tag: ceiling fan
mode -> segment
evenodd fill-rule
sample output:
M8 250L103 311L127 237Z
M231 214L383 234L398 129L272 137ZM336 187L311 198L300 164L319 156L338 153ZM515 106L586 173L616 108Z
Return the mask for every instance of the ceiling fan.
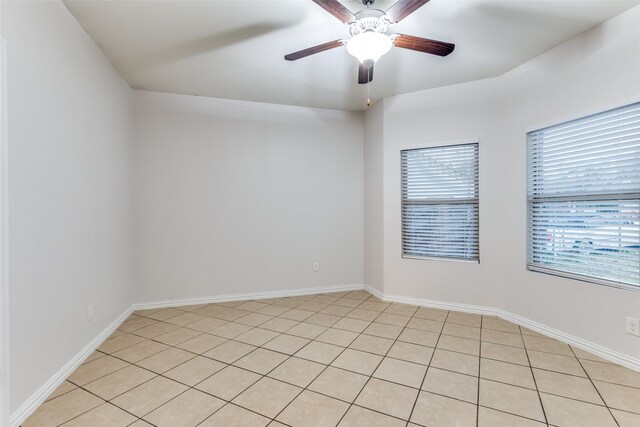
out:
M336 0L311 0L341 21L349 26L351 38L335 40L289 54L284 57L286 61L294 61L321 52L345 45L348 52L359 60L358 84L367 84L373 80L373 69L375 62L393 46L441 56L448 56L455 48L454 44L403 34L387 34L389 27L403 19L428 2L430 0L400 0L386 11L369 8L376 0L361 0L367 8L354 14Z

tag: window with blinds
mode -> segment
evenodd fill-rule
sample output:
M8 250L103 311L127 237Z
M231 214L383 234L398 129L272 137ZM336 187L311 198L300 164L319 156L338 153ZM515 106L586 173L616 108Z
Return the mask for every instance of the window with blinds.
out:
M479 261L478 143L453 145L405 150L401 151L402 215L402 249L404 257L442 258Z
M631 105L528 133L528 269L545 272L593 282L627 288L640 289L640 103Z

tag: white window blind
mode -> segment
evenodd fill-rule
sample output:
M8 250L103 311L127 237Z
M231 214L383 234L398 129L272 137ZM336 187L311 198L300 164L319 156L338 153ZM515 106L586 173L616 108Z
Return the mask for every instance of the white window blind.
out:
M640 289L640 103L639 103L528 133L528 269L605 284Z
M478 223L479 219L478 176L478 143L404 150L401 151L402 215L402 248L404 257L432 257L479 261Z

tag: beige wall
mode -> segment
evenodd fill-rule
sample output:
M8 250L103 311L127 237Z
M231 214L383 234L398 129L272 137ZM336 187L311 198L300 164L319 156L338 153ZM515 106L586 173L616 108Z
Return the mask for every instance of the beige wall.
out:
M7 101L8 135L10 346L10 411L14 412L60 369L131 305L133 298L131 156L131 90L61 2L24 2L2 3L2 36L6 41ZM88 304L94 304L95 318L88 322Z
M136 300L144 302L343 285L363 284L363 147L362 114L346 112L137 91L135 97L135 260ZM320 263L320 272L313 272L313 262Z
M384 102L383 180L384 196L384 290L386 294L498 308L635 358L640 359L640 340L625 333L625 315L640 316L640 292L628 291L526 271L526 131L627 103L640 100L640 56L631 53L640 51L640 6L625 13L498 78L447 87L388 98ZM439 261L402 259L400 249L400 150L407 147L433 144L477 137L480 147L480 264ZM366 176L365 187L377 184L378 176ZM365 272L373 267L365 264Z
M383 193L383 168L384 102L382 99L366 111L364 118L364 256L364 277L365 283L383 292L383 276L384 272L383 265L384 238Z
M496 79L481 81L388 98L364 114L132 91L60 2L2 2L2 36L7 42L7 102L9 161L10 353L11 409L13 413L133 302L134 264L136 301L144 302L244 293L366 283L389 294L499 308L639 359L640 340L624 333L624 315L640 316L640 294L526 271L525 131L640 99L640 7L634 9ZM472 138L480 141L481 264L407 260L400 258L400 148ZM87 321L87 304L95 304L95 319ZM312 262L320 262L320 273L312 272Z

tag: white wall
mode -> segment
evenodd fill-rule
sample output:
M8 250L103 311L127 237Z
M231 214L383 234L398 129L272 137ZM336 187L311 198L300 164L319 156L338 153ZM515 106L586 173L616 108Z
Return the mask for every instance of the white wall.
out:
M132 193L130 189L131 145L131 90L61 2L2 2L2 37L6 39L7 54L9 177L10 347L10 406L12 413L132 303ZM95 318L88 323L86 306L92 302L95 306Z
M516 216L508 223L513 235L512 246L515 250L505 252L506 275L502 291L507 299L507 309L531 319L540 321L567 333L584 338L640 359L640 338L625 334L625 314L640 318L640 292L627 291L525 271L522 266L526 245L525 233L516 231L526 229L524 190L526 183L525 144L524 130L564 121L640 100L640 56L631 52L640 52L640 6L635 8L527 64L504 78L505 101L500 103L501 109L499 113L504 128L499 138L506 146L504 156L521 160L505 164L505 175L510 177L504 184L504 200L513 203Z
M62 4L55 2L6 2L2 2L2 37L7 40L9 148L11 411L15 410L133 302L134 259L137 302L336 285L366 283L391 294L501 308L638 358L640 342L624 333L624 314L640 315L640 294L525 271L525 130L640 99L640 43L638 7L499 78L388 98L363 114L143 92L132 92ZM481 264L400 259L399 150L406 147L478 137L480 142ZM95 304L95 320L87 322L87 304ZM321 272L312 273L312 262L320 262Z
M256 292L363 283L363 147L362 114L336 111L136 91L135 96L135 265L136 301L146 302ZM312 272L313 262L320 262L320 273Z
M412 296L444 301L493 306L499 296L491 292L494 274L504 268L499 259L499 246L495 244L496 219L488 214L495 200L499 182L487 182L487 178L495 176L500 164L500 156L489 142L493 112L492 102L487 102L492 93L490 82L479 82L430 91L426 98L422 93L386 99L384 117L384 292L395 295ZM481 263L418 260L401 258L400 149L459 142L479 137L480 157L480 217Z
M627 291L526 271L526 131L627 103L640 100L640 57L633 52L640 52L640 6L604 24L498 78L447 87L384 99L384 292L388 294L500 308L556 329L636 358L640 358L640 339L624 334L625 315L640 316L640 292ZM400 150L405 147L433 144L468 138L478 138L480 145L480 264L402 259L400 247Z
M9 318L8 291L8 282L7 241L5 237L7 233L7 202L7 170L6 163L7 159L6 130L6 75L5 46L4 41L0 36L0 225L0 270L0 425L6 424L9 418L8 379L9 372L8 355ZM2 14L2 5L0 1L0 18Z
M383 180L384 100L380 100L365 112L364 121L364 248L364 277L365 283L383 292L384 274L383 262L384 258L384 241Z

